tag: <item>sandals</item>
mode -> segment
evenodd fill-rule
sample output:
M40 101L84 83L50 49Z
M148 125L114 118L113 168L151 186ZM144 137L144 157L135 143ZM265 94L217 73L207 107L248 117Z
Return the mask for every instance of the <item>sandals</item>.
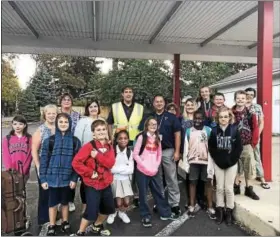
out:
M270 189L270 187L268 183L264 182L262 182L261 185L262 188L265 189Z

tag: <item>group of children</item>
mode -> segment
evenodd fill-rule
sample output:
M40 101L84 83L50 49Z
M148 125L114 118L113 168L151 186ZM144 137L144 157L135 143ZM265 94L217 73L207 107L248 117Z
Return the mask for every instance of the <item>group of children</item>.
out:
M152 195L161 220L174 220L179 217L173 213L165 197L163 185L159 172L162 156L161 142L158 127L157 120L152 117L147 119L143 131L137 136L133 150L128 145L130 136L126 130L122 130L115 134L114 144L108 141L108 133L106 121L99 119L93 121L90 128L94 139L81 145L81 141L72 133L70 116L66 113L59 113L56 118L55 127L56 133L43 141L39 170L39 177L42 188L49 191L49 198L48 202L50 223L48 228L47 235L56 235L56 228L57 206L61 205L62 220L61 231L68 235L72 234L68 220L71 190L75 189L79 178L81 179L85 194L85 207L79 229L75 235L85 235L86 229L91 223L93 233L101 235L111 235L110 231L103 226L104 222L112 224L117 216L125 223L131 223L127 213L133 193L131 185L131 176L135 171L137 184L139 191L139 209L143 227L152 227L151 216L147 200L148 188ZM251 165L248 155L249 150L256 145L256 135L247 133L243 126L251 123L248 118L241 115L245 111L246 95L242 92L237 92L235 96L236 104L233 111L223 106L217 110L213 121L217 126L211 127L205 125L206 115L200 109L194 112L191 125L184 132L183 154L179 165L188 173L189 189L189 202L187 203L189 216L194 218L196 210L196 203L197 185L200 179L205 185L205 192L207 199L207 211L211 219L217 219L219 224L225 219L227 224L232 224L232 211L234 207L234 185L238 167L241 166L245 172L246 185L245 194L253 198L254 192L248 182L251 170ZM12 132L3 140L3 153L5 168L16 168L16 161L21 160L24 165L24 174L28 177L32 159L31 152L31 138L27 131L27 121L21 116L16 116L12 122ZM214 210L212 198L214 173L216 184L216 211ZM136 167L133 165L136 160Z

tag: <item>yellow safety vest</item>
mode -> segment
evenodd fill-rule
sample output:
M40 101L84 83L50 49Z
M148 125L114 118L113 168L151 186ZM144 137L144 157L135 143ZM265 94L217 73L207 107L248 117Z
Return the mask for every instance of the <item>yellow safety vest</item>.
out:
M121 130L127 130L129 133L129 139L134 141L139 132L138 127L142 119L143 115L143 106L137 103L134 104L134 107L131 115L129 121L128 120L121 102L113 103L112 107L114 122L113 130L113 134Z

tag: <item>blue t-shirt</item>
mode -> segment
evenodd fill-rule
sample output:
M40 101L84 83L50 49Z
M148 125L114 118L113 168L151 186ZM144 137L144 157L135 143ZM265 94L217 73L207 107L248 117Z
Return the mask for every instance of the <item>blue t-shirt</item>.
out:
M162 149L175 148L175 133L181 131L181 124L178 118L173 114L166 111L165 111L160 115L156 114L155 112L148 115L143 118L139 126L139 130L143 131L144 127L144 124L147 118L152 117L154 117L157 121L158 122L159 134L162 135L162 139L161 143L162 145Z

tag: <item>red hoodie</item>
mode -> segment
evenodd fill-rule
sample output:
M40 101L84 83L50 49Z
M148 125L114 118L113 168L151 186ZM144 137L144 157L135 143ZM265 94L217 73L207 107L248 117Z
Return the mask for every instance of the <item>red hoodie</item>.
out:
M115 154L112 146L108 144L102 145L99 141L95 140L96 145L97 149L97 156L94 158L91 157L91 151L93 150L93 146L90 142L85 144L79 151L74 158L72 162L72 165L74 169L82 178L85 185L92 187L98 190L104 189L110 185L113 181L113 176L110 169L114 166L115 162ZM94 172L97 172L98 177L94 179L91 178ZM106 151L102 151L102 149L106 149ZM97 165L97 171L96 168L96 163Z

